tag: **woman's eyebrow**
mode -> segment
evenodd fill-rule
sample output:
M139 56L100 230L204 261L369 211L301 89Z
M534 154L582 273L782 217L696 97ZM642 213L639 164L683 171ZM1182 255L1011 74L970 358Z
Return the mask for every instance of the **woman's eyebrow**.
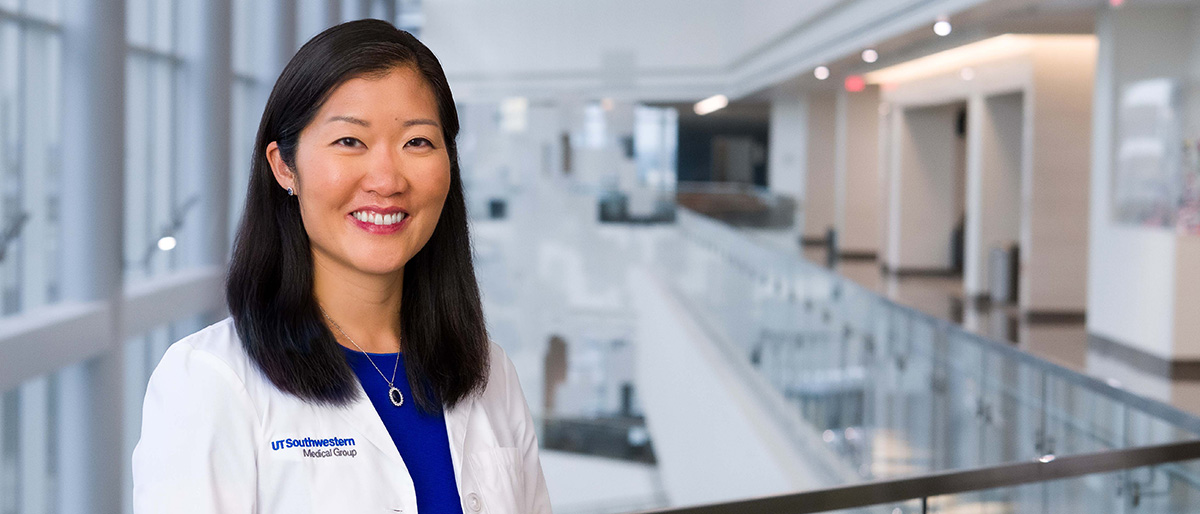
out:
M410 127L416 125L430 125L436 127L440 126L438 122L434 120L425 118L409 119L403 123L403 127Z
M368 121L348 115L335 115L327 119L326 123L341 121L369 128L370 124ZM438 127L441 125L435 120L424 118L417 118L404 121L402 125L406 128L417 125L428 125Z
M351 116L341 115L336 115L327 119L325 123L330 123L336 121L341 121L366 127L370 127L370 123L365 120Z

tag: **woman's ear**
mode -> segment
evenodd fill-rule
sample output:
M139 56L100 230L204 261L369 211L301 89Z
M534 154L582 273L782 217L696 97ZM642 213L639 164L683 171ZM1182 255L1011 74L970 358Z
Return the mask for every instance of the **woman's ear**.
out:
M277 142L271 141L265 149L267 159L277 183L285 190L290 190L298 195L299 191L295 173L283 160Z

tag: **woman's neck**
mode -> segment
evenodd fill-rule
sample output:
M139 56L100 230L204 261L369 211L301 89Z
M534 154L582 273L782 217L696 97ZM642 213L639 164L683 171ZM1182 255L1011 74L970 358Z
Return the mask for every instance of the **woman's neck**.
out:
M348 348L373 353L393 353L400 350L401 341L399 317L403 284L403 268L392 275L376 275L366 274L344 267L314 252L314 295L325 313L338 325L328 324L339 343Z

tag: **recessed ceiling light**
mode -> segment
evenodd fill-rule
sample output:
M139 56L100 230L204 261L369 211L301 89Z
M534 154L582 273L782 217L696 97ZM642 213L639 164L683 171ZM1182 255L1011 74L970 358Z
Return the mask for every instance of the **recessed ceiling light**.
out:
M941 36L945 36L949 35L952 31L952 26L949 21L944 19L941 19L934 23L933 29L936 35Z
M706 115L721 109L728 105L728 98L724 95L718 94L697 102L694 106L694 112L699 115Z
M863 61L867 63L873 63L877 61L879 56L877 51L873 49L867 49L862 52L861 56Z
M825 66L819 66L814 69L814 75L816 79L821 80L825 80L829 78L830 74L830 70Z

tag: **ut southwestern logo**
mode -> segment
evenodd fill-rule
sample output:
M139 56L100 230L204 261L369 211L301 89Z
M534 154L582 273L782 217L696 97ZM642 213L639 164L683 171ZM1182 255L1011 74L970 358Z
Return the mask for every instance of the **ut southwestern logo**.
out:
M323 439L315 439L307 437L301 439L288 438L277 440L271 442L272 450L277 451L292 448L300 448L304 457L316 458L335 457L356 457L357 450L353 449L356 441L352 438L343 438L335 437Z

